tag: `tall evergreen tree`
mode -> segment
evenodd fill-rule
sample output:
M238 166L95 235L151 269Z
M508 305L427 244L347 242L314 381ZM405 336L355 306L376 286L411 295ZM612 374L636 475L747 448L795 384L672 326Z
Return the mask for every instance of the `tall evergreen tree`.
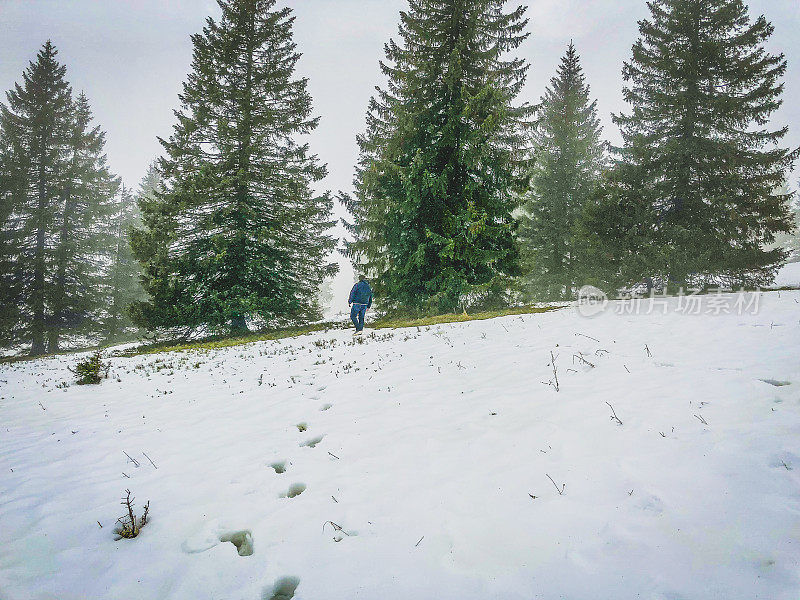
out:
M777 233L789 230L788 195L776 193L798 153L778 146L787 128L769 129L768 117L780 106L786 63L783 55L770 54L764 47L774 28L763 16L751 20L743 0L650 0L650 17L639 24L641 38L633 46L633 56L624 66L625 99L631 106L631 113L615 116L625 141L619 158L630 167L631 180L621 185L647 205L652 217L650 242L660 250L643 275L660 275L678 284L716 282L760 284L770 280L785 254L780 249L764 250Z
M112 342L124 339L126 330L132 326L128 310L133 303L144 299L144 292L140 283L141 267L134 257L130 245L130 231L139 224L139 212L136 201L130 190L123 185L117 198L112 225L112 242L109 267L106 277L108 300L108 309L103 318L103 337L105 341ZM141 185L140 196L151 192L147 188L152 184L149 180L153 171L152 165Z
M13 280L14 286L2 294L14 293L8 300L17 307L15 333L30 340L32 356L45 353L48 321L48 275L53 269L55 244L54 235L58 200L67 166L64 159L64 149L68 144L72 119L71 89L65 79L66 67L58 63L56 48L48 41L23 73L23 82L7 93L7 105L0 106L0 147L3 153L4 207L3 240L5 266L14 265L12 273L4 272L3 278Z
M481 296L507 287L509 277L518 274L518 255L514 240L515 221L511 215L518 203L513 192L520 185L525 148L521 128L532 109L514 103L524 82L527 66L521 58L506 58L527 37L523 6L506 12L506 0L409 0L409 10L400 13L399 43L389 40L381 68L389 83L370 100L366 133L358 138L361 154L356 176L354 196L342 195L341 199L354 218L348 228L356 239L345 247L355 267L371 276L378 295L389 309L398 307L452 311L471 294Z
M60 177L59 193L54 205L56 212L52 282L48 287L48 305L52 308L48 323L48 352L53 353L59 351L59 338L66 330L73 334L81 332L97 333L99 326L99 311L107 304L102 289L106 258L114 240L111 224L115 196L120 184L107 165L104 151L106 134L97 126L92 126L93 118L87 97L82 92L72 106L71 129L64 152L64 167Z
M316 291L323 278L336 272L336 265L325 261L336 243L328 234L332 201L329 194L315 195L310 187L324 177L327 171L297 138L315 129L319 119L311 117L312 103L306 80L293 74L300 55L292 38L293 16L290 8L275 9L275 0L219 0L220 20L209 19L201 34L194 35L192 71L183 87L173 135L162 143L167 153L158 165L166 187L155 199L140 203L144 225L132 236L133 251L143 265L143 282L151 300L134 305L135 321L149 329L183 327L228 326L235 331L247 330L247 316L268 322L314 318L318 315Z
M574 46L571 42L540 103L533 136L534 162L530 191L526 194L519 237L523 262L523 284L528 297L542 299L570 298L577 283L576 227L585 205L597 186L604 159L604 147L595 101L590 101L590 92Z
M91 108L84 93L73 101L70 87L65 78L66 68L56 60L57 52L49 40L23 74L23 81L7 94L8 105L0 107L0 194L3 198L0 258L3 300L15 308L5 307L0 315L0 326L6 343L17 344L25 338L31 342L31 355L58 351L60 338L65 333L96 333L98 312L104 301L100 284L108 241L109 207L119 183L110 172L103 151L106 137L92 122Z
M164 193L164 186L162 177L158 170L158 161L153 161L149 166L139 185L139 189L135 198L137 205L143 202L153 201L157 201L159 194Z

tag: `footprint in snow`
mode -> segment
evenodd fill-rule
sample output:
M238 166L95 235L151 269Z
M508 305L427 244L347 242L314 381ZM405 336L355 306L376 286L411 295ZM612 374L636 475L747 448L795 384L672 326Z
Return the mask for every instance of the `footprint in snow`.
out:
M326 411L330 409L333 405L329 403L327 403L321 406L320 411Z
M220 526L218 521L214 520L205 524L200 530L182 543L181 547L183 551L188 554L195 554L207 551L223 542L230 542L236 547L237 551L240 556L249 556L253 554L253 538L251 530L233 530Z
M314 448L317 444L321 442L325 435L321 435L309 439L299 444L302 447L307 447Z
M270 467L273 468L276 474L280 474L285 473L286 469L286 461L279 461L271 464Z
M281 498L293 498L303 493L307 488L306 484L300 483L295 483L290 486L288 490L280 495Z
M300 583L300 579L296 577L284 577L277 580L273 586L269 586L265 588L262 594L262 600L291 600L294 596L296 590Z
M305 432L307 430L308 426L306 422L301 422L296 425L297 429L301 432Z
M792 383L788 381L778 380L765 378L763 379L759 379L759 381L763 382L776 387L780 387L787 386Z
M248 530L242 530L223 533L218 539L222 542L231 542L236 547L237 551L240 556L248 556L252 555L254 551L253 546L253 541L252 532Z

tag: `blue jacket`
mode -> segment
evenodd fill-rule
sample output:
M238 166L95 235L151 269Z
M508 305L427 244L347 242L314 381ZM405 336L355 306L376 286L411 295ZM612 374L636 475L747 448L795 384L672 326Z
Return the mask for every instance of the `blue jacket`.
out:
M355 284L350 293L348 304L365 304L368 308L371 307L372 299L372 291L367 281L363 280Z

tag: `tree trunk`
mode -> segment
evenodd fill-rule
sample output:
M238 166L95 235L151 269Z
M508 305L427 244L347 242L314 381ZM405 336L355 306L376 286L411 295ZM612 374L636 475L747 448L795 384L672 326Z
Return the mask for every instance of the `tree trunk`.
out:
M240 314L232 316L231 323L231 335L243 335L249 333L249 329L246 322L245 316Z
M121 258L123 250L124 238L123 221L125 208L121 203L117 220L116 234L117 242L115 251L114 266L113 265L114 273L112 280L111 305L109 311L109 318L105 336L107 342L111 342L116 341L119 332L120 316L121 318L120 301L121 285L120 278ZM123 184L122 191L122 203L126 197L125 192L125 187Z
M48 209L47 187L45 169L45 153L42 149L39 156L38 185L37 227L34 261L34 267L33 288L31 292L33 315L31 333L32 339L30 355L37 356L45 353L45 332L46 328L45 317L45 243L46 239L45 222L45 215ZM47 137L43 134L42 145Z
M52 323L48 331L48 353L56 353L59 349L59 338L63 325L66 288L66 272L69 255L67 244L70 233L70 224L77 205L71 193L71 189L67 188L64 192L63 207L64 205L57 258L56 273Z

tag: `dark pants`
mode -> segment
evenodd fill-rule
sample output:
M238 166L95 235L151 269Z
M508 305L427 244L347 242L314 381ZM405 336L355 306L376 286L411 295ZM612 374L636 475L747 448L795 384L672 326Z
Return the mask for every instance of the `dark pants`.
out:
M354 324L357 331L362 331L364 327L364 320L367 307L365 304L357 304L353 303L351 310L351 319Z

